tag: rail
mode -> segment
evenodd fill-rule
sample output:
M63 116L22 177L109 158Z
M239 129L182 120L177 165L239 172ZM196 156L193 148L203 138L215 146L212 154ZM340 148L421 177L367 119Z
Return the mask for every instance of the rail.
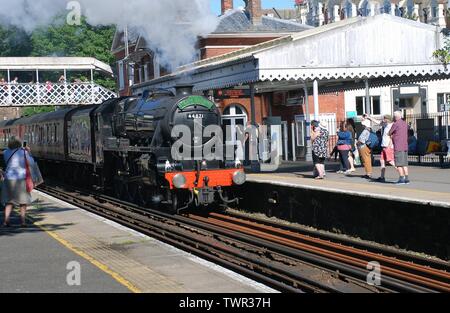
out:
M353 245L346 245L319 237L298 233L292 229L281 229L277 226L269 225L252 220L220 214L173 216L154 210L141 208L135 205L98 194L66 187L71 191L42 185L39 189L54 196L171 244L227 267L282 291L293 292L361 292L360 288L374 292L450 292L450 277L448 265L391 251L373 251L373 247L361 247L357 248ZM368 272L365 267L369 259L380 262L384 273L381 286L370 286L366 284ZM339 277L330 286L330 281L337 273ZM321 274L316 277L318 269Z

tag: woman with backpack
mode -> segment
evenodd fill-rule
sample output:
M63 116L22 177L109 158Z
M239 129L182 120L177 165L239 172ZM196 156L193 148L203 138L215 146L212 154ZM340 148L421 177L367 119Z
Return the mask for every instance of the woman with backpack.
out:
M377 135L372 132L372 125L370 120L366 119L361 123L365 128L358 140L357 144L360 156L364 166L366 175L363 177L368 179L372 179L373 170L372 163L372 153L373 147L377 146L379 141Z
M26 227L26 214L27 206L32 203L31 193L27 191L27 185L26 181L27 175L27 166L32 167L35 161L27 149L22 146L22 142L13 137L9 140L7 151L6 149L3 154L6 167L3 179L2 190L2 203L5 204L5 217L3 227L10 227L10 216L14 206L20 207L20 212L22 227Z
M338 130L337 135L338 136L337 149L339 153L341 165L341 170L336 173L340 174L351 174L351 168L349 160L349 155L352 149L352 133L346 128L346 123L342 122Z

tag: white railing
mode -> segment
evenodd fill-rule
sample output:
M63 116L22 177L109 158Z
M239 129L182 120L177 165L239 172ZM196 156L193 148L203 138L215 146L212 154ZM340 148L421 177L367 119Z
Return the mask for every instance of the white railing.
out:
M0 83L0 106L25 106L78 105L98 104L112 98L117 97L116 93L94 83L31 83L27 84L17 83Z

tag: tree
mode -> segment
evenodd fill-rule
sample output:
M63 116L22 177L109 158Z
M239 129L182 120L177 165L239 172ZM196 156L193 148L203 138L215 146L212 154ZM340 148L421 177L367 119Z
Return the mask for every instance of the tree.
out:
M446 30L443 30L444 35L446 36L443 48L438 50L433 53L433 57L437 59L440 62L444 64L444 65L446 69L449 63L450 65L450 30L444 29Z
M28 33L16 27L4 27L0 26L0 57L15 56L61 56L84 57L93 57L107 64L113 65L115 61L114 55L110 51L115 31L115 26L103 26L95 27L87 23L85 19L82 19L82 24L73 26L66 24L65 17L61 15L55 18L52 24L48 26L38 28L31 33ZM116 82L111 78L106 78L97 73L94 78L96 83L112 90L116 89ZM26 108L22 110L22 116L28 116L41 113L54 111L55 107L38 107L34 108ZM41 72L41 81L49 80L56 81L61 73ZM84 80L91 79L85 74L80 73L69 77ZM31 79L31 77L24 77L23 80L27 79Z
M21 115L24 117L26 117L34 115L44 113L53 112L55 111L55 107L53 106L47 106L43 107L29 107L22 109Z
M89 25L83 18L81 25L68 25L65 21L64 17L57 17L52 25L35 30L31 36L32 48L31 56L61 56L84 57L93 57L107 64L113 65L115 59L110 50L115 32L115 26L100 26L96 27ZM104 78L99 75L95 75L95 81L99 84L110 89L114 89L116 85L112 78ZM76 78L84 78L79 75Z
M32 49L32 45L30 35L26 33L26 32L15 27L2 27L0 24L0 57L26 56L30 55Z

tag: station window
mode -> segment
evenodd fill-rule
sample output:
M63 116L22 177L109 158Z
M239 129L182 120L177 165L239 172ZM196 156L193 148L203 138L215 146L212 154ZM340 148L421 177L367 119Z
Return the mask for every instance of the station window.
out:
M444 112L450 104L450 93L441 93L437 95L438 103L438 109L440 112Z
M119 81L119 88L120 90L124 90L125 86L124 62L123 61L119 61L118 63Z
M377 96L373 96L372 98L371 96L371 114L374 115L381 115L381 97ZM366 110L366 97L357 97L356 100L356 108L358 116L361 116L367 113Z

